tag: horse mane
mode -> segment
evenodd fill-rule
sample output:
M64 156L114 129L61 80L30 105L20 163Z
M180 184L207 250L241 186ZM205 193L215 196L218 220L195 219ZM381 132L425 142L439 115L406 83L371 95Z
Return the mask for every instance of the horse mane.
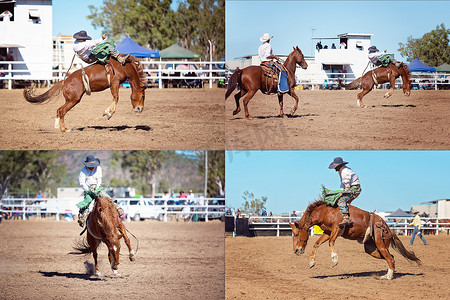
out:
M301 219L298 223L300 226L300 222L303 222L302 226L303 225L307 223L309 223L310 217L313 211L318 207L325 204L326 203L321 200L316 200L316 201L308 205Z
M144 71L143 70L142 64L140 62L136 57L130 55L129 60L131 60L130 64L132 65L136 72L138 76L139 81L139 85L142 91L145 91L146 87L147 89L146 79L146 75Z

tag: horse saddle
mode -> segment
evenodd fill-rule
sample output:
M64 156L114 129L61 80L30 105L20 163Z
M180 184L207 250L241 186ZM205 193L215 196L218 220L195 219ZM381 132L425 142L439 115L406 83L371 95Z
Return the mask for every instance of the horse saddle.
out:
M276 83L278 93L285 93L289 91L288 76L287 71L284 66L278 63L264 62L260 65L263 72L263 74L266 78L266 87L267 93L268 95ZM268 83L270 78L271 82L270 89Z

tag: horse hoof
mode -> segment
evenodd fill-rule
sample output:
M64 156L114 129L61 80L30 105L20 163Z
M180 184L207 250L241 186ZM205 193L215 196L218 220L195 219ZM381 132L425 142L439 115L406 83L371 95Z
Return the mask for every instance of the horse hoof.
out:
M67 128L63 128L62 127L61 132L71 132L71 130Z
M130 261L135 261L136 260L136 256L134 254L129 256Z
M283 113L284 114L280 114L281 117L284 118L287 116Z
M309 268L313 268L315 265L315 261L311 261L309 264Z
M102 113L104 114L102 115L107 117L107 121L108 120L112 117L112 114L108 112L104 111L106 112Z

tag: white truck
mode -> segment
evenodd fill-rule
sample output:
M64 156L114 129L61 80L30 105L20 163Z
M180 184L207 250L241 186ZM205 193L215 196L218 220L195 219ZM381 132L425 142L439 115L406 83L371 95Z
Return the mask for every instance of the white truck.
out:
M124 210L125 214L135 221L139 221L142 219L156 219L161 220L164 212L164 210L158 206L156 206L150 201L143 198L138 199L126 200L118 200L118 203L123 210Z

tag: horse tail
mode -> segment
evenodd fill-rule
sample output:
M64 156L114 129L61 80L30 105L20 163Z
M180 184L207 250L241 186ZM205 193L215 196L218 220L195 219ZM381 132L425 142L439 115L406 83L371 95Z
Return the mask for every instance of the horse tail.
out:
M84 238L84 239L76 241L74 246L72 248L76 251L72 252L69 252L69 254L79 255L82 254L88 254L92 253L92 251L88 243L86 238Z
M231 76L228 82L228 85L227 90L225 96L225 100L229 97L231 93L235 90L238 85L239 85L242 72L242 70L238 68L236 70Z
M402 256L411 261L417 262L415 263L420 266L421 264L421 260L417 257L413 251L408 251L404 246L396 234L392 229L391 231L392 236L391 239L393 248L399 252Z
M363 77L360 77L348 84L344 84L341 78L338 78L339 85L347 89L355 89L359 87L361 83L361 78Z
M38 104L44 103L46 101L58 95L63 87L65 81L63 80L61 81L60 81L47 91L43 94L39 95L34 95L35 91L35 87L29 87L24 89L23 94L23 95L27 102Z

